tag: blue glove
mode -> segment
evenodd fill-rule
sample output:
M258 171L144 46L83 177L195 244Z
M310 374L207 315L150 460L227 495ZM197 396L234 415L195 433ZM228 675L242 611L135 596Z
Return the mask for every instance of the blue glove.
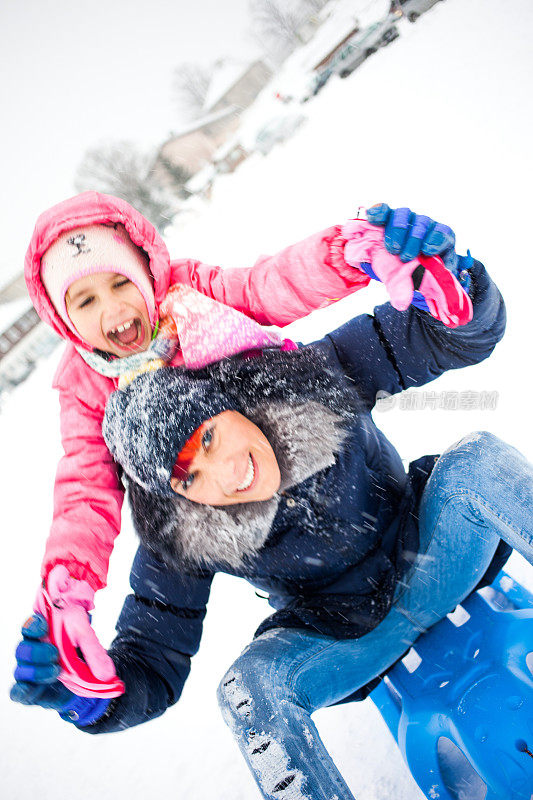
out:
M455 247L455 235L452 229L423 215L417 215L408 208L391 209L387 204L379 204L367 209L367 218L370 223L377 225L385 226L385 245L388 251L399 256L401 260L406 262L415 259L419 253L430 256L435 255L440 255L446 251Z
M451 228L426 216L416 214L408 208L391 209L387 204L383 203L368 208L366 214L368 222L385 227L384 243L387 250L405 262L416 259L419 254L430 256L439 255L447 268L458 281L466 293L470 293L471 281L469 270L473 260L469 251L467 257L459 257L455 252L455 234ZM428 311L428 306L422 294L418 291L424 272L423 267L418 267L413 274L414 294L412 304L421 310Z
M55 646L42 640L48 633L47 621L40 614L34 613L24 624L22 631L23 638L16 650L17 665L14 674L16 683L11 687L10 697L12 701L27 705L34 705L57 710L63 719L81 726L88 726L96 721L107 711L110 699L77 696L65 687L58 679L61 669L58 660L58 651Z

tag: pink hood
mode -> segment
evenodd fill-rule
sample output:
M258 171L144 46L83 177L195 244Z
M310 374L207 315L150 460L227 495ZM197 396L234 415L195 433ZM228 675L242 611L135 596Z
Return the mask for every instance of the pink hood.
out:
M165 244L153 225L128 203L116 197L95 192L85 192L59 203L46 211L38 218L25 260L25 279L32 302L41 319L49 324L62 338L79 346L87 346L75 333L68 329L50 301L41 279L41 257L62 232L76 227L109 222L118 222L124 225L132 241L146 252L150 261L150 268L154 281L154 290L156 309L161 303L169 288L171 277L170 257Z

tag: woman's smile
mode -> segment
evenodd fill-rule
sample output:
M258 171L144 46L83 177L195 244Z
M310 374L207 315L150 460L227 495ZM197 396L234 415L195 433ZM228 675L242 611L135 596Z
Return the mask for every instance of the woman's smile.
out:
M236 489L236 491L243 492L251 490L257 483L259 474L257 465L254 461L253 457L250 452L248 459L248 467L243 481Z

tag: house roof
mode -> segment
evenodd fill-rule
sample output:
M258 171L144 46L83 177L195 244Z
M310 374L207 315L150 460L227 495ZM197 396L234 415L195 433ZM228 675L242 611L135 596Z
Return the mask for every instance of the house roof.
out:
M231 106L203 116L200 118L195 120L185 127L177 132L173 133L163 144L160 149L161 150L167 143L181 138L184 136L199 130L215 122L237 113L238 110L236 106Z
M207 111L215 105L248 71L254 62L246 61L226 60L217 66L208 89L202 110Z

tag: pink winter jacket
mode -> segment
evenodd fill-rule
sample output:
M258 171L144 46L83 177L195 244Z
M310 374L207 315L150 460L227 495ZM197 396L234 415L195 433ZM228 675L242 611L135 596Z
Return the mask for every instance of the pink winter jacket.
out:
M25 276L30 296L39 315L68 343L52 383L60 392L61 426L64 454L58 466L54 494L54 516L42 566L42 578L57 564L65 564L73 577L87 580L95 590L105 586L109 560L115 537L119 534L123 490L116 467L103 439L101 428L107 398L116 387L116 380L104 377L90 368L75 349L82 342L65 325L50 302L40 278L41 258L46 250L62 232L77 226L118 221L125 226L133 242L149 255L156 305L161 303L170 285L177 282L190 285L199 291L246 314L262 324L284 326L367 285L370 279L363 273L346 264L343 255L345 241L341 234L341 226L330 227L271 256L261 256L252 268L223 269L187 259L171 261L164 242L153 226L127 203L117 198L93 192L87 192L58 204L39 217L26 257Z

